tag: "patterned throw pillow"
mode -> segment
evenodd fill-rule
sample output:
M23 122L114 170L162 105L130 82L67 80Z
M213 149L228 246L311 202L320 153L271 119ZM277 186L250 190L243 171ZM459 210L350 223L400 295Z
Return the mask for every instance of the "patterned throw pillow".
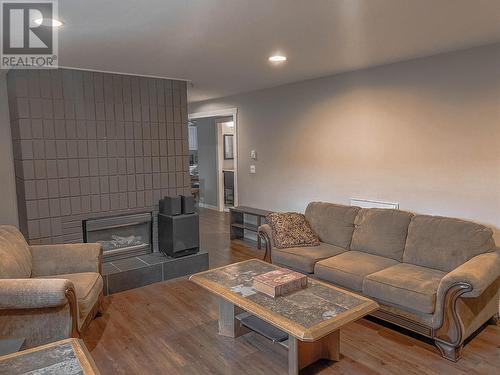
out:
M291 213L272 213L267 215L267 220L272 230L272 235L275 247L278 248L303 247L308 246L319 246L319 237L312 229L303 214L289 212Z

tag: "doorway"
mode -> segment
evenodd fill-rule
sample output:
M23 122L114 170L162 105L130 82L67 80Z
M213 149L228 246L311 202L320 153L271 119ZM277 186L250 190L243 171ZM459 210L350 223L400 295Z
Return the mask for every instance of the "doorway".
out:
M237 109L195 113L188 115L188 125L191 185L198 206L225 212L230 208L238 205L237 176L238 172Z

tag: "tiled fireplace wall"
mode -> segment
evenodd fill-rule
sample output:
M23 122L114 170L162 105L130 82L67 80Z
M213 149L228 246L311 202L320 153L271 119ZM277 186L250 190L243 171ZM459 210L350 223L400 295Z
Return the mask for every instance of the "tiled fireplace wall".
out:
M190 182L188 170L187 105L186 82L65 69L52 70L15 70L8 73L9 104L13 141L20 227L31 244L82 242L82 219L146 211L153 211L155 219L159 200L163 195L190 194ZM157 236L155 222L153 240L156 248Z

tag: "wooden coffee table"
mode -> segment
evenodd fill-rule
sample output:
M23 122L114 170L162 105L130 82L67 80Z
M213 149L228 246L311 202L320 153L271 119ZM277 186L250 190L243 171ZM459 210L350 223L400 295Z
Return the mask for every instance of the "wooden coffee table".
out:
M338 361L340 357L340 331L342 327L378 309L378 304L369 299L311 278L308 279L308 287L281 297L273 298L256 291L251 284L254 276L274 270L279 267L256 259L254 259L191 275L190 280L220 297L219 308L219 334L231 337L237 337L248 331L235 316L240 308L288 334L288 352L289 374L298 374L301 369L322 358Z

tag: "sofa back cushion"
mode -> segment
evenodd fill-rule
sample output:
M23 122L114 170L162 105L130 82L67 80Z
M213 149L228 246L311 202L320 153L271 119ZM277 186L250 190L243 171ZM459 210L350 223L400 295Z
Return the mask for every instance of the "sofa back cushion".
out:
M31 252L29 247L20 231L16 227L8 225L0 225L0 279L13 278L31 278L32 262Z
M355 227L351 245L351 249L389 258L399 261L402 260L409 224L413 214L403 211L391 209L370 208L368 209L361 209L355 219Z
M305 216L312 228L319 237L320 241L345 248L349 249L354 228L354 220L360 208L353 206L349 206L320 202L312 202L306 207Z
M409 227L407 240L403 258L404 262L435 269L447 272L451 271L475 256L492 250L495 246L492 230L482 225L471 222L458 219L443 217L424 215L415 215L411 221Z

